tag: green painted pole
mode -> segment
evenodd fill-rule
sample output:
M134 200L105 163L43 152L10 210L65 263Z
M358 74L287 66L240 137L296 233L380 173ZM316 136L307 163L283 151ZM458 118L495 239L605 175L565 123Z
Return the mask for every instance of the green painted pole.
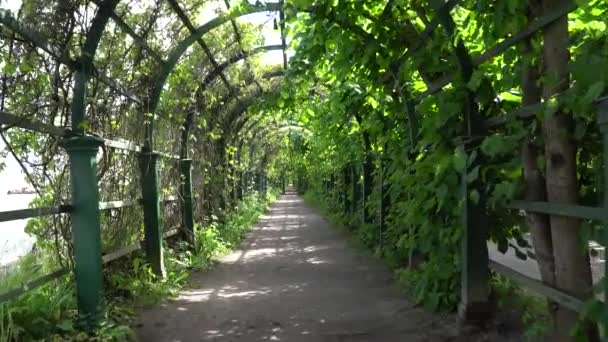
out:
M470 195L472 189L480 189L482 185L479 181L468 183L467 176L469 167L463 173L461 177L461 194L463 198L463 212L462 221L463 227L462 252L461 299L458 309L459 316L464 322L478 324L487 320L492 311L489 300L490 288L490 274L488 266L489 256L487 246L488 233L487 228L487 220L483 210L483 194L475 202Z
M99 197L97 183L97 163L96 158L99 148L104 141L96 137L79 135L67 139L62 143L69 156L70 164L71 190L73 210L71 214L74 261L74 270L79 314L81 323L85 329L90 330L96 326L99 316L99 310L103 300L103 291L102 254L100 226Z
M265 172L263 172L262 175L262 190L263 198L266 198L267 196L267 176Z
M140 158L140 166L144 215L145 251L147 260L155 274L160 277L165 277L165 273L163 256L161 227L160 216L160 206L158 177L158 164L159 154L154 152L146 151L142 151Z
M360 200L359 174L357 172L356 164L352 164L354 165L351 165L351 173L352 191L351 214L352 215L354 216L357 211Z
M193 211L192 190L191 178L192 170L192 159L180 159L180 169L181 175L180 190L182 209L182 221L186 238L189 242L195 245L196 241L194 233L194 224Z
M599 128L602 135L603 145L603 175L602 179L603 185L603 206L608 209L608 99L600 102L597 107L598 111L598 117L597 119ZM604 262L605 267L604 278L604 302L608 304L608 277L608 262ZM608 249L608 226L608 222L604 222L604 231L603 235L605 240L603 241L605 250L604 251L604 259L606 259L606 249ZM606 335L608 332L604 332Z
M363 212L363 222L367 224L372 223L373 219L369 206L369 201L370 201L373 183L372 173L373 171L373 161L371 155L368 153L365 158L363 165L363 194L362 198Z

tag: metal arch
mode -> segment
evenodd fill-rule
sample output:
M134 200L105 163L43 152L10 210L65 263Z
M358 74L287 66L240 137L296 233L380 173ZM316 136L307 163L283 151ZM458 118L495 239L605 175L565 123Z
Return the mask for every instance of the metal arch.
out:
M239 104L230 112L230 116L227 118L231 118L233 123L237 122L237 125L241 125L237 121L245 111L257 101L259 96L264 95L274 94L279 93L280 87L274 87L271 89L263 92L261 91L255 92L251 94L247 97L241 100ZM232 133L230 139L241 129L239 128L238 130L232 129L229 131ZM233 125L232 124L231 128L238 127ZM247 117L245 117L245 122L247 121Z
M268 11L273 12L279 10L281 6L277 3L269 3L262 5L257 5L249 6L245 8L237 10L224 16L217 17L197 28L187 37L178 43L171 51L166 62L162 66L157 74L156 73L154 84L147 103L147 113L152 114L146 127L146 141L145 145L147 149L151 149L153 144L154 115L157 109L161 94L164 86L169 75L188 48L204 35L210 31L231 20L249 14Z
M188 158L187 148L187 144L189 139L189 133L193 124L195 114L194 109L188 113L184 122L181 136L180 149L180 156L185 159ZM236 97L239 93L238 91L229 92L226 96L219 101L220 105L216 106L212 111L215 117L220 111L219 108L224 104ZM267 73L262 76L262 78L269 79L285 75L283 69L278 71L272 71ZM246 84L242 87L240 87L236 90L240 90L248 87L258 81L254 77L250 77L252 78L246 80Z
M303 130L301 131L306 131L306 128L298 125L282 124L274 124L276 125L260 126L255 126L256 129L253 130L253 135L250 140L246 135L239 143L240 148L245 142L250 143L256 144L260 142L262 138L264 138L272 133L285 133L290 132L283 129L288 128L297 128Z
M239 139L237 150L237 164L240 165L243 145L247 142L255 141L257 145L257 138L261 132L265 137L268 129L273 129L279 131L285 128L292 127L301 129L303 131L308 131L306 127L300 125L288 124L279 124L281 125L274 124L270 126L258 126L259 122L264 118L260 118L247 127L247 128L241 139ZM249 132L253 129L253 135L250 139L248 136ZM250 146L250 156L253 152L254 145ZM259 131L262 129L266 129L266 131Z
M237 92L233 91L223 98L219 105L208 111L210 112L212 121L210 122L212 126L216 125L218 121L215 120L223 117L222 113L222 109L223 105L227 105L229 101L237 96L238 94ZM246 96L254 96L251 94L262 94L265 90L259 85L258 80L253 77L247 81L247 84L238 90L248 88L252 83L259 86L249 94ZM278 72L270 72L262 76L262 78L269 79L276 77L283 76L284 72L282 70Z
M55 61L68 67L69 70L76 72L80 67L79 61L71 59L66 50L61 50L49 43L49 38L44 34L35 30L28 29L12 16L10 12L6 10L0 9L0 23L19 35L24 38L27 42L49 54ZM139 104L143 102L135 95L124 89L107 76L94 69L92 71L102 83L106 84L112 89L118 92L122 95Z
M242 116L242 115L253 103L248 104L248 105L241 109L239 113L235 115L235 119L236 118L233 122L233 128L231 131L233 132L233 136L239 132L247 122L248 121L250 117L246 116ZM278 88L277 88L264 92L260 92L256 95L258 96L260 95L273 94L277 92ZM255 95L257 94L253 93L248 96L250 97L257 96Z
M255 133L256 132L255 128L262 127L257 125L265 118L260 116L259 118L247 126L240 136L235 134L239 133L245 124L241 125L236 129L235 133L234 137L239 137L239 144L246 140L248 135L253 128ZM275 123L272 127L274 127L277 129L281 129L289 127L297 128L309 133L310 135L311 131L307 128L297 123L285 123L277 126Z
M210 84L230 66L242 60L243 60L249 56L263 52L283 49L281 45L266 45L258 47L246 52L244 51L237 54L221 64L218 67L213 69L205 78L196 92L200 92L205 91Z
M73 132L84 133L83 123L86 116L85 112L87 84L90 77L94 69L93 63L93 59L109 18L120 0L107 0L98 6L98 10L92 22L91 27L87 33L86 38L81 55L77 61L78 65L74 76L75 80L71 109L71 124Z
M272 89L265 91L259 91L261 90L256 91L244 98L240 100L230 112L228 118L237 118L247 110L251 106L257 101L260 95L272 94L277 93L280 88L278 87L273 87ZM232 130L231 133L235 133ZM231 140L232 136L229 137Z
M253 155L259 146L260 141L259 137L264 138L268 137L271 134L282 133L286 133L279 130L268 130L273 127L265 127L265 130L260 132L261 131L255 132L255 133L250 142L249 147L250 162L252 163ZM239 146L237 153L237 163L240 167L241 159L241 154L242 148L244 141ZM269 141L265 141L266 146Z
M483 121L479 114L475 101L475 93L467 88L465 115L466 132L469 136L478 134L481 130ZM460 72L465 84L471 79L475 66L469 52L466 48L463 41L459 41L454 47L454 52L460 67ZM450 38L455 37L455 23L449 11L442 7L442 2L439 0L432 0L431 4Z
M173 11L178 16L181 21L187 28L190 33L194 32L195 28L189 18L178 3L177 0L167 0ZM197 41L214 68L218 68L218 63L214 55L209 48L209 47L205 42L201 36ZM220 74L221 79L229 89L230 84L224 74Z

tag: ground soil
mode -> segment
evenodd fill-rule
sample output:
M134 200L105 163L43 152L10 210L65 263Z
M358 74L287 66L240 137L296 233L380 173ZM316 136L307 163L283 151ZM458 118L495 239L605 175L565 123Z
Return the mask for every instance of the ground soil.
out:
M509 330L495 325L484 331L459 327L457 318L450 314L434 314L414 305L396 285L393 274L382 262L355 248L345 235L329 223L314 209L305 204L302 198L293 193L288 193L275 202L244 241L241 248L224 258L210 271L194 274L188 289L181 292L179 296L155 307L143 310L138 320L137 334L140 341L329 341L517 341L522 339L504 334Z

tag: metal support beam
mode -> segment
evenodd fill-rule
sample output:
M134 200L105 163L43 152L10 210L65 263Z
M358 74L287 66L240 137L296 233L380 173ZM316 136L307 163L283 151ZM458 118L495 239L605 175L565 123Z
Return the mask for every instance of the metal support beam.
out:
M177 2L176 0L167 0L173 10L178 16L182 22L187 28L191 34L195 32L196 29L190 20ZM210 49L201 36L196 40L203 50L211 63L214 69L217 69L219 65L213 54ZM231 91L232 87L225 75L222 72L219 76L224 83L228 90ZM234 19L230 19L231 21Z
M180 162L180 175L181 179L180 186L180 194L182 214L182 220L185 237L191 244L195 245L196 241L194 227L194 220L192 194L191 174L192 174L192 159L182 159Z
M489 260L487 246L488 230L483 204L485 200L481 190L477 193L481 195L477 200L473 200L470 195L471 191L484 188L478 179L470 184L467 180L468 169L473 167L472 162L467 160L466 167L462 174L461 181L461 188L463 199L463 223L462 258L463 267L461 278L461 301L459 305L459 316L466 323L482 324L488 320L492 311L489 301L490 287L489 280L490 274L488 264ZM465 105L463 109L465 120L463 135L467 137L479 136L483 133L482 125L483 121L478 110L474 92L467 89ZM454 51L460 67L463 84L467 84L472 77L474 65L470 56L463 42L454 43ZM455 39L455 24L449 12L445 9L443 0L434 0L430 2L435 9L438 18L447 33L449 39ZM470 146L466 144L462 146L466 154ZM480 164L479 159L475 163Z
M154 273L161 278L165 277L162 243L162 236L160 207L159 190L158 160L160 155L154 152L144 151L140 156L140 165L144 218L145 246L145 250L147 261L150 265Z
M598 115L597 120L600 131L602 135L603 149L603 153L602 157L603 163L603 173L602 177L603 187L603 207L608 209L608 98L606 98L597 104ZM604 262L605 269L604 276L604 303L608 303L608 277L608 262ZM602 235L604 239L603 244L605 248L608 248L608 229L604 224L604 231Z
M101 139L91 136L75 136L64 141L63 145L69 155L70 167L71 190L73 207L71 213L74 261L74 271L80 322L86 330L91 330L96 327L99 317L99 310L103 300L103 291L102 252L100 226L99 197L97 183L97 154L103 143Z

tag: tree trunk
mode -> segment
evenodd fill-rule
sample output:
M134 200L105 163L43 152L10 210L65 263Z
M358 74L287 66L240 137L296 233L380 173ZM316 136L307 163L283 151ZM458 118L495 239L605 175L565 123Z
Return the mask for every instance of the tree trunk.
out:
M537 261L543 283L555 287L555 269L551 229L548 215L532 212L526 212L526 222L530 231ZM538 165L539 147L535 144L534 137L530 136L523 143L521 153L524 179L525 183L525 199L529 201L547 201L546 181L543 174ZM528 59L524 67L522 81L522 106L540 103L542 95L542 89L540 85L540 74L538 64ZM539 14L540 7L536 0L530 0L529 5L530 10L529 17L530 21ZM533 51L530 39L524 41L523 53L524 57L530 57ZM548 307L552 321L552 330L555 330L555 303L548 300Z
M547 198L550 202L576 204L578 200L578 190L576 155L576 144L573 138L573 117L560 108L555 114L546 117L543 124L543 130L545 139L546 179ZM580 236L580 223L578 219L551 215L550 222L555 263L555 275L556 287L584 300L592 297L592 280L587 249ZM568 62L569 64L568 19L564 16L546 27L543 31L544 81L543 95L546 99L567 89L569 84ZM578 313L560 306L556 313L556 335L553 340L560 341L572 340L569 336L578 318ZM543 11L547 12L556 7L565 5L570 0L542 0ZM598 340L597 329L589 323L585 330L589 340L594 341Z

